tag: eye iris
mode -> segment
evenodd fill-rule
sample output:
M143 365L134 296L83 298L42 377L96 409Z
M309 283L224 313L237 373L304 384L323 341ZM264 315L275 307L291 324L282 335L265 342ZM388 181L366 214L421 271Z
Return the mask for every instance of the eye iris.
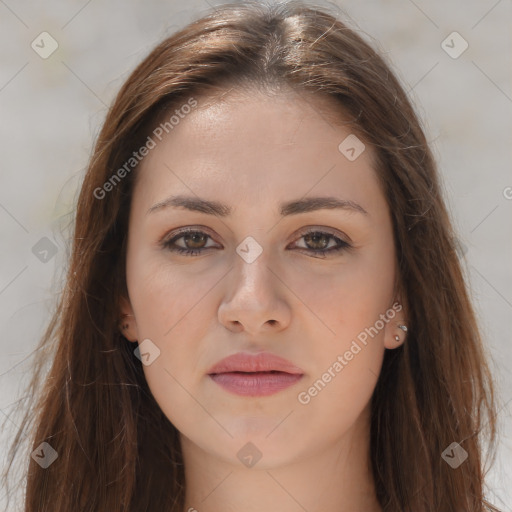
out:
M309 245L309 243L312 239L314 245L319 239L323 239L323 243L320 244L320 247L313 247L313 249L321 250L326 248L328 245L330 237L330 235L326 235L313 233L311 233L304 236L307 245Z
M185 245L189 248L195 249L200 248L202 247L201 242L205 243L207 235L197 232L193 232L195 233L189 233L185 235L184 236ZM192 239L192 244L191 246L188 242ZM193 244L198 243L199 245L195 245Z

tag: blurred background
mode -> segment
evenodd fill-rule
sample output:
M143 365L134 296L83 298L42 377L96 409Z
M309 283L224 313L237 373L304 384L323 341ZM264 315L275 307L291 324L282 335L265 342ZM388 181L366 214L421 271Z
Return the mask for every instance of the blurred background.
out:
M221 3L213 0L90 0L30 2L26 0L0 0L0 137L2 152L0 163L0 227L2 234L0 249L0 422L6 424L1 434L2 458L19 420L13 411L23 396L35 350L60 291L70 249L69 231L72 226L75 202L92 147L112 99L128 75L159 41ZM382 53L402 83L416 107L437 159L449 207L458 233L460 252L498 387L500 439L496 460L488 475L488 497L504 511L512 512L512 340L512 174L511 170L512 98L512 59L511 0L449 1L404 0L344 1L315 3L333 8L353 28ZM0 505L4 505L5 491L0 488Z

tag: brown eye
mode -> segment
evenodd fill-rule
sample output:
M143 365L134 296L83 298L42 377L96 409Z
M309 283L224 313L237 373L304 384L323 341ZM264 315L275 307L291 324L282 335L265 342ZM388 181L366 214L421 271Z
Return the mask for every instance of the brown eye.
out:
M304 248L298 247L310 253L314 256L321 257L326 257L326 255L336 253L340 251L348 249L352 247L349 243L330 233L319 231L309 231L302 234L301 238L304 239L305 246ZM335 242L334 246L328 247L332 242Z
M306 245L310 248L314 250L325 250L328 246L333 237L330 235L319 233L308 233L304 238Z
M207 240L211 237L206 233L196 230L183 230L175 236L168 240L163 242L162 246L169 251L187 255L194 255L199 254L213 247L206 247ZM182 245L177 245L176 242L181 239L183 239L184 248Z
M304 239L305 246L297 248L315 257L325 258L327 255L351 248L351 244L328 232L318 231L312 230L302 234L301 239ZM161 246L170 251L189 256L194 256L205 252L213 248L206 245L211 236L202 231L198 230L187 229L180 232L170 239L163 242ZM177 241L183 239L180 245Z
M188 247L194 249L203 248L203 246L206 242L206 239L209 238L206 234L199 232L192 232L182 236L183 240Z

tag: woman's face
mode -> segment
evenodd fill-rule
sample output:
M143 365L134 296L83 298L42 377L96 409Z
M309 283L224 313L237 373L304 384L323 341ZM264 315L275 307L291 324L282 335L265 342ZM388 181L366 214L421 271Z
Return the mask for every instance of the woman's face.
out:
M200 97L196 108L179 110L179 118L162 138L150 134L155 144L141 162L131 206L127 258L127 283L130 300L122 302L122 312L134 315L125 337L138 342L147 383L163 412L180 432L183 444L229 462L270 468L308 456L360 435L367 436L369 401L379 374L385 349L401 345L395 340L402 317L394 295L395 257L392 227L388 208L371 163L371 148L354 139L349 126L330 125L316 102L288 94L275 97L232 92L221 102L207 103ZM295 368L244 366L227 367L210 376L213 366L226 357L242 352L250 357L263 352L286 359ZM323 197L338 201L345 207L318 208ZM180 195L182 206L162 203ZM195 252L191 255L176 252L179 248ZM181 232L184 228L198 232L187 235Z

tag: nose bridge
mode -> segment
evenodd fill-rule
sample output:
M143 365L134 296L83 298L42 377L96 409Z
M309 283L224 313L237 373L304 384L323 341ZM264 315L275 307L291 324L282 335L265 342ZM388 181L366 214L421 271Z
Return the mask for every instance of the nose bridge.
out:
M219 319L227 326L234 324L240 324L248 331L256 332L267 323L273 325L279 323L281 327L289 321L289 316L279 283L280 281L270 269L272 265L271 258L271 250L258 242L256 237L248 236L236 248L237 253L233 268L228 279L224 298L219 309Z
M245 291L252 296L245 298L255 300L273 300L267 294L276 294L278 285L278 280L270 269L277 267L277 261L272 257L276 252L271 244L275 234L273 228L276 222L274 215L263 213L261 206L264 200L260 193L260 200L256 201L259 207L250 209L245 208L243 223L245 236L235 248L236 254L234 273L237 288L242 298Z
M245 293L249 294L249 299L269 299L262 296L270 291L267 289L273 286L272 273L269 271L271 251L267 244L262 241L263 236L259 236L261 243L251 235L245 238L236 248L237 258L235 259L234 278L237 291L242 293L242 299Z

